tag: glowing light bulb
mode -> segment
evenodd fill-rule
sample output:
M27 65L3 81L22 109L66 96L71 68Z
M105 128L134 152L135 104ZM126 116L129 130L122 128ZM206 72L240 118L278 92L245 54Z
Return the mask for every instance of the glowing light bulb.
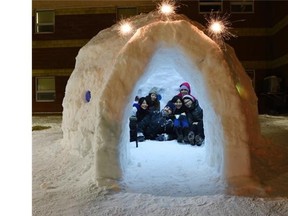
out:
M129 23L125 23L121 25L121 31L123 34L127 34L131 32L132 30L132 28L130 24Z
M161 9L160 7L161 13L162 13L166 15L172 14L173 12L173 7L171 5L163 3L165 4L161 5Z
M175 13L175 5L174 1L170 0L167 0L162 2L158 5L158 9L159 13L163 14L164 15L168 16Z
M228 30L230 30L231 22L227 19L229 19L229 14L225 14L221 17L218 13L215 13L211 12L209 16L210 17L205 17L208 23L207 24L207 30L208 36L221 46L224 47L225 47L225 45L224 40L228 40L232 37L237 37Z
M127 35L131 33L133 30L133 28L131 24L127 21L121 21L119 25L119 30L118 28L119 34L123 35Z
M224 27L222 23L218 21L213 21L215 22L211 23L210 27L211 31L212 31L217 34L223 32L224 28Z

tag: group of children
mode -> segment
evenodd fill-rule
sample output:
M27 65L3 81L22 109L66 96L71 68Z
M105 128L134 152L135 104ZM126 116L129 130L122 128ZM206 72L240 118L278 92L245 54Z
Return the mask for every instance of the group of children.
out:
M191 95L191 89L189 83L185 82L180 85L180 92L176 95L166 104L162 110L160 110L160 105L159 96L155 87L151 89L149 93L146 97L134 98L138 101L133 104L132 118L130 118L130 141L136 141L142 142L147 139L160 141L177 139L177 142L187 144L201 146L205 137L203 123L203 111L199 104L197 99ZM132 124L131 120L135 118L136 124Z

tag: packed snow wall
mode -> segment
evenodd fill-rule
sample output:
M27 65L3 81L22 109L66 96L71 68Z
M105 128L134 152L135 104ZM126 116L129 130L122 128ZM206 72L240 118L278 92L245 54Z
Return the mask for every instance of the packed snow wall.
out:
M105 186L113 184L119 179L129 157L127 146L129 139L126 126L137 81L144 75L147 67L154 53L163 47L178 50L185 58L185 64L191 66L194 70L187 69L179 72L191 85L194 92L202 97L199 101L206 101L201 103L204 113L205 137L205 148L207 148L207 162L221 171L223 178L228 181L240 177L250 177L250 166L249 145L258 141L261 136L258 120L257 99L250 81L232 48L228 46L223 50L212 40L202 32L203 28L200 24L191 21L180 15L174 15L172 20L163 20L157 12L152 12L147 15L141 15L134 17L130 20L136 29L134 34L127 36L119 35L117 25L102 31L88 42L79 52L74 70L68 81L63 102L63 141L70 147L71 151L83 157L91 156L92 176L98 186ZM222 133L214 131L215 123ZM90 100L86 98L88 91L91 96ZM210 82L212 76L215 80Z

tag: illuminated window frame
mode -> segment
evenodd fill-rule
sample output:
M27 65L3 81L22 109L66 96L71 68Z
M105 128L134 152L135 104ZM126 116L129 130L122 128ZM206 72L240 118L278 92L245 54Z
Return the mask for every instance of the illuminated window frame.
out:
M35 81L36 97L36 102L54 102L56 98L55 79L55 77L36 77Z
M214 12L222 12L223 10L223 0L198 0L198 9L200 14L202 14L209 13L213 11Z
M230 2L230 12L235 14L252 13L254 13L254 0L235 0Z
M55 11L53 10L36 10L35 15L35 33L37 34L54 33L55 29Z

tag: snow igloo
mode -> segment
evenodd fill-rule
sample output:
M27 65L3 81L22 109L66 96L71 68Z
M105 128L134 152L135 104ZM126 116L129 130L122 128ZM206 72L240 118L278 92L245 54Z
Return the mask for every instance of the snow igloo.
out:
M175 69L186 81L190 83L193 94L197 98L203 110L204 116L206 159L209 164L217 169L227 184L237 187L236 179L252 179L249 146L259 141L261 133L258 118L257 99L250 80L234 52L227 44L224 50L204 33L204 27L198 23L192 21L182 15L173 15L168 21L155 11L150 13L133 17L129 20L134 27L134 33L122 37L118 32L118 23L100 32L81 48L76 58L75 67L68 81L63 102L63 119L62 124L63 140L70 150L81 158L89 158L90 168L90 177L98 187L114 185L120 179L129 158L129 135L128 121L140 79L146 76L149 64L154 55L160 51L165 55L165 50L176 54L170 60Z

